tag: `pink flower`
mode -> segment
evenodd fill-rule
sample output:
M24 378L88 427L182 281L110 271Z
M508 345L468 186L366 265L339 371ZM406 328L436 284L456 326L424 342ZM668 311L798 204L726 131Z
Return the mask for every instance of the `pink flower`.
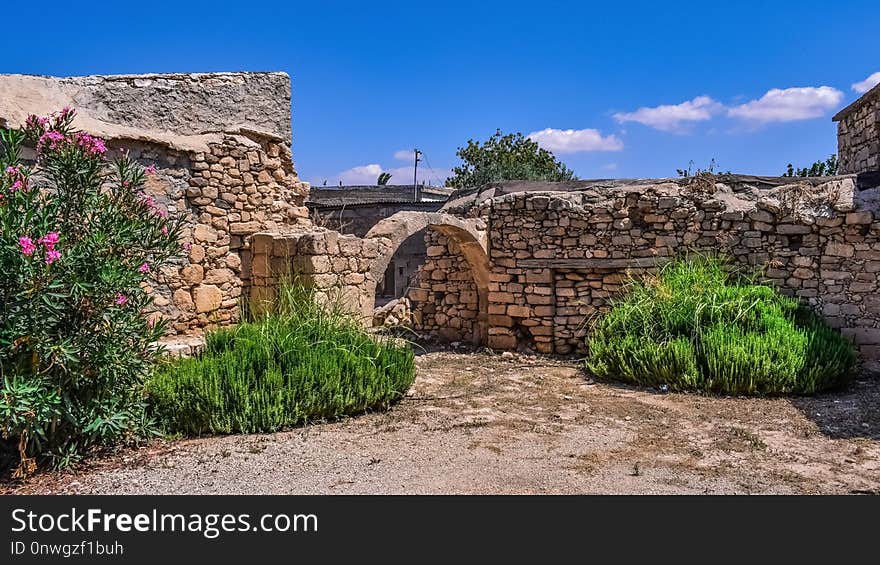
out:
M65 141L65 137L62 133L52 130L44 133L40 138L37 145L37 152L42 153L47 147L51 150L56 150L60 147L62 142Z
M45 261L45 265L50 265L55 261L61 257L61 252L53 249L49 249L46 254Z
M147 320L147 324L150 329L154 328L155 324L155 319L153 318L148 318Z
M83 132L77 132L74 137L74 143L82 149L88 154L94 156L101 155L105 153L107 149L105 142L102 139L95 137Z
M162 218L166 218L168 215L167 211L159 207L154 197L149 195L142 195L143 201L156 215Z
M157 173L157 169L156 169L155 165L150 165L144 169L144 173L148 175L153 175Z
M169 232L167 226L162 226L161 231L162 234L167 236Z
M29 115L26 119L25 124L26 128L32 129L36 129L43 130L48 123L48 119L45 117L39 117L35 115Z
M56 232L49 232L44 236L38 239L38 243L44 245L46 249L50 251L54 249L54 245L58 242L60 238L60 234Z
M184 250L189 251L192 249L192 243L188 242L186 244L185 242L182 246Z
M6 174L13 182L9 189L10 192L15 192L19 190L27 190L27 179L19 167L15 166L10 166L5 169Z
M150 269L149 265L147 263L143 263L138 269L141 273L148 273Z
M123 306L128 303L128 298L124 295L120 293L117 293L115 301L115 304L119 306Z
M24 236L18 238L18 242L22 254L28 256L32 255L36 250L36 246L30 237Z

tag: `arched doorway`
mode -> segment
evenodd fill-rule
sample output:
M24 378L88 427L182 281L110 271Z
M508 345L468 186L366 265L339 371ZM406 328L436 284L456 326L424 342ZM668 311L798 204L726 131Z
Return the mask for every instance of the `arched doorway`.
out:
M406 241L420 233L424 233L427 246L427 261L416 274L417 286L408 283L407 295L414 303L414 326L449 339L466 339L476 344L484 344L487 338L488 296L490 266L486 248L486 237L479 220L465 219L442 213L414 212L400 212L376 224L365 237L378 240L379 254L370 270L371 284L368 289L375 301L377 289L383 288L389 266L394 264L395 255Z
M412 288L420 267L426 262L426 233L429 228L426 227L404 240L393 254L383 276L378 279L375 300L375 307L381 307L392 301L406 297L408 290Z

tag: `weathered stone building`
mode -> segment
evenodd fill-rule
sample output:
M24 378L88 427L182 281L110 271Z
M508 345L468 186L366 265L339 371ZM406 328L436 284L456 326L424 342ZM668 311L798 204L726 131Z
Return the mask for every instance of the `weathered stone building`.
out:
M189 222L182 242L185 248L174 264L157 273L152 286L157 314L169 318L174 332L187 333L215 324L231 323L237 319L241 292L250 275L248 236L259 231L286 231L310 225L304 202L309 186L299 181L291 159L290 80L285 73L213 73L195 74L66 77L62 78L16 75L0 75L0 127L18 127L29 114L45 115L70 106L78 111L75 127L106 139L112 151L125 150L144 165L155 165L158 174L148 176L146 190L162 208L173 214L184 214Z
M851 104L836 114L833 119L838 125L838 172L842 174L876 173L876 178L880 178L880 85L877 85Z

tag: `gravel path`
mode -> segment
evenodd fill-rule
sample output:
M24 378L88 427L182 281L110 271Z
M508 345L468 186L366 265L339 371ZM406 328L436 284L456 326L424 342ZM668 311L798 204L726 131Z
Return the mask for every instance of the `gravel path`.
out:
M19 485L8 485L5 491L26 493L237 494L467 493L825 493L880 492L880 378L865 374L844 392L807 399L738 399L659 393L593 382L584 376L576 363L539 357L438 352L418 356L418 378L409 396L389 411L275 434L208 438L157 443L96 462L74 474L44 474Z

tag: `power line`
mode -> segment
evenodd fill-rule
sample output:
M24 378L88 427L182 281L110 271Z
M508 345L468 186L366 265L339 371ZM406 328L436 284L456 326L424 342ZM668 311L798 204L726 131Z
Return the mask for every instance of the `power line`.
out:
M438 182L442 186L445 182L444 180L440 179L433 167L431 165L424 153L422 153L423 160L424 160L427 167L431 172L432 179Z

